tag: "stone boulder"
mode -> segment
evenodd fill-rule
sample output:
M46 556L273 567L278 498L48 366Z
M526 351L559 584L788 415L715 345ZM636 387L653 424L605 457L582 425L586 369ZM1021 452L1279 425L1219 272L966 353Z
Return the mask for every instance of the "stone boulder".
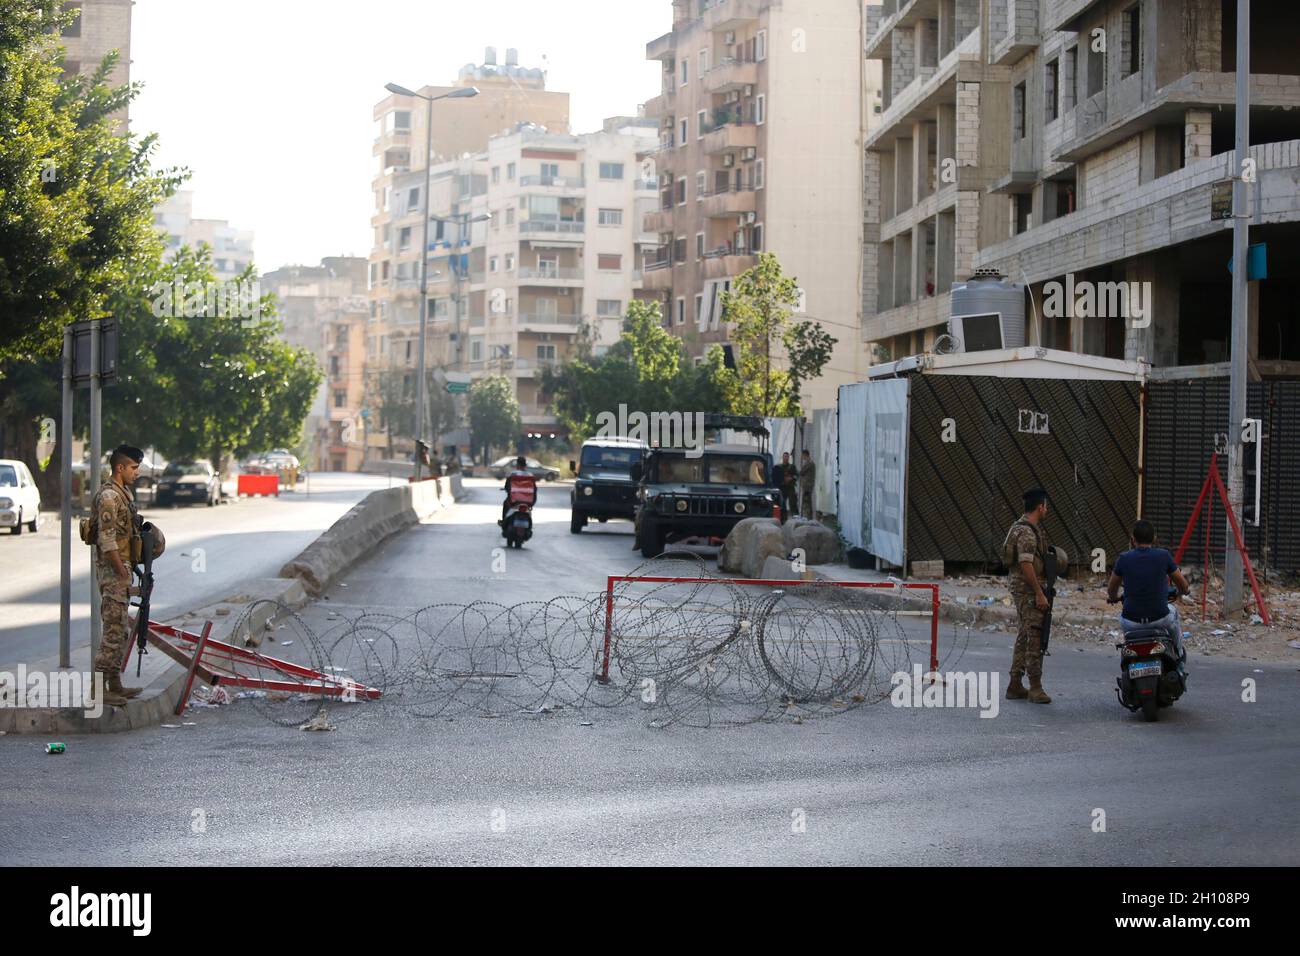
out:
M793 517L781 528L786 557L798 549L802 549L804 556L804 563L808 565L833 563L839 561L841 549L839 538L833 531L815 520L802 517Z
M719 568L724 571L743 574L751 578L761 577L765 560L771 556L784 557L786 552L781 527L771 518L749 518L741 521L734 527L725 541L719 556Z

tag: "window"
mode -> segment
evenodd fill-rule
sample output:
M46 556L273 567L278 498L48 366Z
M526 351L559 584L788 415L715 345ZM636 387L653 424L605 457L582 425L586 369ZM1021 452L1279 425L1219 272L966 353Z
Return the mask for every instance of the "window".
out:
M513 225L515 221L515 210L513 206L506 209L506 225Z
M698 324L702 324L703 314L703 294L696 294L694 297L694 321Z
M489 272L494 273L498 272L499 259L495 256L489 257Z
M701 76L709 70L709 51L707 48L699 51L698 56L699 63L698 72Z
M686 188L687 180L682 177L677 179L675 186L675 200L677 205L683 205L686 201Z
M622 265L622 258L621 254L598 254L598 263L597 268L602 271L621 271Z
M684 86L688 84L689 78L689 58L684 56L680 62L680 85Z
M1087 67L1086 90L1089 97L1101 92L1104 87L1105 54L1094 48L1095 44L1090 42L1088 48Z
M598 212L598 224L602 226L621 226L623 223L623 209L617 209L601 208Z
M601 162L599 166L599 178L603 180L622 180L624 177L624 163Z
M334 391L334 408L343 408L346 404L346 391Z
M706 111L701 110L697 112L697 139L702 139L706 132Z
M470 357L471 361L478 362L482 361L483 355L483 340L480 338L471 339L471 353Z
M62 37L76 38L81 36L81 21L82 19L80 3L64 3L62 8L64 12L76 11L76 19L70 24L62 30Z
M397 110L392 113L393 121L393 128L396 130L410 130L411 126L411 115L410 111L402 110Z
M507 181L514 181L516 176L516 162L511 162L507 164Z
M702 170L697 172L696 181L696 196L698 201L704 198L707 185L707 172Z
M607 318L617 318L622 316L622 304L621 300L613 300L601 299L597 301L597 316Z
M1064 65L1064 72L1060 79L1061 95L1062 101L1061 110L1068 113L1075 107L1077 100L1077 82L1078 48L1075 46L1068 49L1065 54Z
M540 163L540 172L541 178L544 184L554 179L559 177L559 163Z
M491 168L491 182L497 185L500 181L500 166L495 166Z
M337 377L339 374L340 365L339 364L339 356L330 356L329 373L331 377Z
M688 140L688 119L682 119L679 124L680 128L680 132L679 145L684 146Z
M1059 70L1060 64L1058 59L1054 59L1047 63L1044 80L1045 122L1055 121L1059 115L1059 102L1058 98L1059 80Z
M685 236L679 236L674 239L673 251L674 249L673 261L679 263L684 263L686 259L687 241Z
M1019 234L1028 230L1030 226L1030 217L1032 206L1032 195L1028 193L1020 193L1015 195L1014 213L1015 217L1015 233Z
M757 224L752 228L751 249L752 253L757 253L763 251L763 224Z
M1123 57L1124 71L1123 75L1128 76L1139 72L1141 65L1141 6L1139 2L1123 13L1123 21L1124 31L1123 35L1124 45Z
M755 189L762 189L765 185L765 159L757 159L754 166L753 179Z
M538 344L536 347L536 356L539 362L554 362L556 359L556 346L553 344Z
M1027 132L1026 125L1026 83L1021 83L1015 86L1013 93L1013 139L1018 140L1025 137Z
M766 30L761 30L757 32L755 39L755 52L754 59L757 61L762 61L766 59L767 55L767 41L768 35Z
M411 227L402 227L399 232L399 251L405 250L409 248L411 239Z
M675 321L677 325L683 325L685 322L685 298L679 298L675 300Z
M407 204L408 211L416 210L420 204L420 189L416 187L410 189L408 193Z
M510 272L514 271L515 265L515 256L513 253L505 255L505 264L504 268L506 272Z
M696 234L696 259L703 259L705 254L705 234L701 232Z
M381 276L383 280L388 280L390 273L390 262L386 260L381 263Z
M766 100L765 94L759 94L755 100L754 112L756 125L763 125L766 120L766 114L765 110Z

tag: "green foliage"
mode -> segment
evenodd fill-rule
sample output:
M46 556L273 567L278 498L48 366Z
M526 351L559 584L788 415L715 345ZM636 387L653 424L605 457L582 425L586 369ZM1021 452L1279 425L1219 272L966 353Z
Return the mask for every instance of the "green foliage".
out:
M730 292L723 293L723 319L734 326L732 340L736 350L736 369L717 367L713 374L730 413L773 417L799 417L803 413L798 399L803 384L817 377L831 357L836 340L815 321L791 321L791 314L800 299L796 279L784 275L776 255L762 252L756 265L736 279Z
M148 291L125 290L111 301L119 322L119 384L107 393L104 405L105 443L130 440L139 445L152 444L169 458L207 458L219 469L227 453L237 456L299 444L304 421L324 376L312 354L282 341L274 296L267 294L256 304L261 313L250 318L212 302L186 301L184 310L167 308L168 291L178 283L214 283L208 248L196 252L182 247L174 261L156 267L155 282ZM239 281L252 284L256 277L251 264ZM197 308L199 315L178 318L177 310L186 315Z
M491 449L505 447L513 449L520 436L522 425L519 407L509 378L497 375L477 380L472 384L469 395L469 415L471 436L475 447L484 449L486 457L491 458Z
M379 370L371 375L368 384L367 405L378 413L388 436L390 458L392 453L392 438L414 438L416 427L417 371L391 367ZM447 390L438 369L431 369L427 371L426 384L425 435L430 437L436 448L437 438L456 426L456 414L454 400Z
M621 402L631 411L715 411L722 400L712 380L712 364L696 368L687 358L682 342L663 327L658 304L633 300L628 306L621 339L599 358L580 358L559 367L543 371L542 391L550 396L558 418L576 444L595 433L597 414L616 411ZM721 366L720 351L715 364Z

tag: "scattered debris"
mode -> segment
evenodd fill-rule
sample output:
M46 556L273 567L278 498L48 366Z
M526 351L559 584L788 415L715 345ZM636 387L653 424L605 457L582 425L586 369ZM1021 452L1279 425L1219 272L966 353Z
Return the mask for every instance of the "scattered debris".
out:
M585 720L578 722L580 726L588 727L593 726L593 722Z
M168 729L179 729L180 725L176 724L165 724L160 725L161 728Z
M329 723L327 708L321 707L319 711L310 720L303 724L298 729L301 731L332 731L336 729L335 726Z
M235 699L264 699L268 697L267 692L262 690L245 690L236 694Z
M231 609L228 607L218 607L214 612L216 616L227 616L231 613Z

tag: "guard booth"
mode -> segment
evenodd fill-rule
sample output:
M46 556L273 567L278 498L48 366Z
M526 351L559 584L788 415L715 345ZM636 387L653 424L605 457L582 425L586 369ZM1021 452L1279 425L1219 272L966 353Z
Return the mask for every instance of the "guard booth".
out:
M1065 548L1075 565L1103 548L1108 565L1128 544L1129 530L1140 509L1144 364L1033 346L942 355L920 355L872 367L868 382L840 387L837 418L837 508L841 532L849 543L874 555L880 567L910 568L911 562L933 560L999 570L1006 531L1022 510L1022 491L1040 485L1051 495L1048 529L1053 542Z

